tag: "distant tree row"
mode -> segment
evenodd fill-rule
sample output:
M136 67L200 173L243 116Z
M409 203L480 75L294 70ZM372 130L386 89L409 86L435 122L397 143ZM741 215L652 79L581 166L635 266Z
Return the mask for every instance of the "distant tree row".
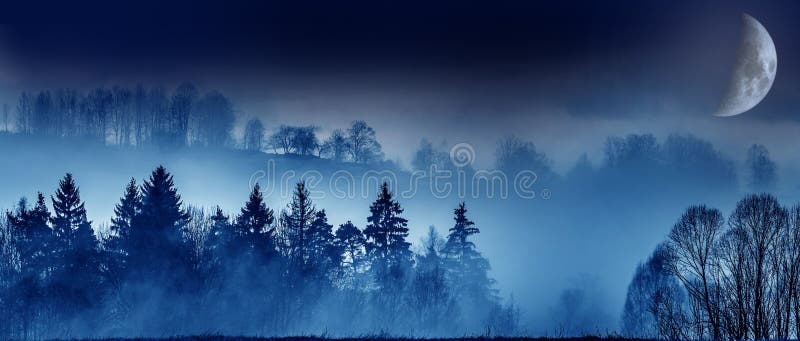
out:
M282 125L272 134L265 141L263 125L257 118L249 121L245 129L245 148L252 151L260 150L266 147L271 148L274 153L291 154L306 156L314 155L331 159L338 162L350 161L358 163L369 163L383 160L382 148L376 137L375 131L363 121L354 121L349 128L345 130L337 129L333 130L328 138L321 142L316 136L317 126L305 126L301 127Z
M334 229L324 209L315 207L303 182L297 184L291 202L279 213L267 207L257 184L239 213L228 216L218 207L210 211L184 206L171 177L163 167L158 167L140 187L131 179L115 209L108 233L96 237L73 176L67 173L49 202L40 192L32 205L22 198L14 211L7 213L0 230L0 337L18 339L117 336L156 336L213 332L228 334L273 335L327 331L354 334L383 332L410 335L446 335L491 332L497 334L514 333L519 311L512 305L501 304L488 273L490 264L476 249L473 239L480 231L468 217L463 202L454 210L454 224L444 240L431 228L418 255L410 250L408 222L402 216L403 210L384 183L370 208L366 227L362 230L349 221Z
M36 94L24 92L19 97L16 108L15 129L16 133L58 137L75 137L124 146L158 145L171 147L189 145L221 147L232 145L231 134L235 120L233 105L229 99L218 91L212 91L202 95L194 85L185 83L176 88L171 94L161 87L146 88L140 84L132 89L116 86L109 88L101 87L85 93L72 89L60 89L53 91L41 91ZM3 113L7 131L8 113L6 109Z
M9 105L2 106L2 131L14 131L21 134L65 138L78 138L122 146L143 146L152 145L171 148L186 146L217 147L233 147L237 145L233 132L236 119L235 109L229 98L215 90L202 95L196 87L189 83L183 83L170 94L162 87L147 88L139 84L133 89L116 86L109 88L101 87L85 93L72 89L45 90L34 94L24 92L20 95L13 118ZM375 135L375 131L363 121L356 121L346 130L334 130L329 138L321 142L316 136L317 128L313 126L300 127L281 125L268 137L266 128L260 119L255 118L246 122L240 146L248 151L263 151L270 148L277 153L320 156L339 161L352 161L358 163L368 163L382 160L383 154Z
M732 159L715 149L711 143L691 135L671 134L660 144L653 134L632 134L624 137L611 136L605 140L603 160L599 167L593 167L586 154L582 155L571 169L566 173L565 177L579 182L592 177L605 170L614 170L610 173L630 179L626 172L642 173L667 177L694 179L711 188L737 188L737 167ZM551 182L563 179L552 170L552 160L532 143L515 136L508 136L499 140L496 147L494 168L512 176L522 171L532 171L538 175L538 181ZM769 156L769 151L763 145L751 145L744 158L743 173L746 187L755 190L768 190L774 188L777 181L776 166ZM428 170L432 165L441 170L452 170L456 168L444 142L437 146L424 138L413 155L411 163L413 170Z
M800 333L800 204L788 208L781 205L776 198L768 194L744 196L726 220L720 210L702 205L689 207L673 227L664 243L660 245L649 259L638 267L629 288L622 319L624 333L628 336L644 338L681 339L728 339L732 340L753 339L796 339Z

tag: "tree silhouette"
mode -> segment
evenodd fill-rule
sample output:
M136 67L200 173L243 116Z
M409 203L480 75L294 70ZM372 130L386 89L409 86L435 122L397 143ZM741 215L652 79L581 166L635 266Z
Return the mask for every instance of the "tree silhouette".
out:
M396 287L403 277L406 270L414 263L411 258L410 243L406 241L408 235L407 220L399 215L404 213L398 202L394 201L392 194L388 188L388 184L384 182L381 186L376 200L370 207L371 215L367 218L368 224L363 232L366 239L366 250L368 258L370 259L377 285L381 288L385 289Z

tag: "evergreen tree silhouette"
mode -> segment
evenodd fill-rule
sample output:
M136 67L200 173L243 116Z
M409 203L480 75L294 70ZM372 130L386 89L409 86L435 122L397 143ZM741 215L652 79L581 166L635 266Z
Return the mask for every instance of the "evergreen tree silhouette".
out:
M208 247L211 257L212 266L216 267L223 266L225 261L234 252L232 245L234 232L229 217L223 213L222 209L218 206L217 206L211 218L212 225L207 240Z
M316 215L316 209L311 201L309 192L305 187L305 183L301 181L296 186L293 196L292 201L281 215L281 224L287 239L287 255L289 259L289 265L296 273L295 274L301 277L305 276L310 270L308 266L310 253L309 249L311 225Z
M334 244L334 238L332 230L333 226L328 223L327 216L324 209L317 211L313 220L310 225L308 240L309 266L316 275L321 277L329 274L333 267L339 263L339 256Z
M125 189L125 192L119 203L114 207L114 217L112 217L110 229L116 238L117 236L120 240L124 240L128 238L135 216L140 213L142 204L140 194L134 178L131 179Z
M81 201L79 190L71 174L67 173L60 183L55 195L51 197L54 214L51 218L54 230L54 245L53 254L55 258L50 268L56 269L53 274L53 286L56 293L61 295L62 303L68 305L61 308L72 313L77 310L91 306L100 288L100 263L98 242L90 223L86 217L85 204Z
M104 259L107 267L105 271L105 279L113 286L117 288L122 284L123 274L128 270L128 261L130 245L130 235L134 220L141 210L141 197L134 178L131 179L125 188L123 196L115 207L110 227L111 234L104 242Z
M236 220L235 231L232 237L234 241L234 247L240 252L251 257L257 257L263 261L269 260L275 254L275 245L273 233L274 214L272 210L267 207L263 200L259 185L255 184L249 198ZM217 216L221 223L222 217Z
M190 218L189 214L183 209L181 199L174 185L172 177L163 166L159 166L152 173L149 179L145 181L141 188L141 213L134 216L130 233L129 264L135 277L151 280L156 280L165 277L166 285L179 285L177 281L187 278L191 267L191 255L192 247L182 234Z
M356 227L350 220L339 226L335 233L335 239L334 243L339 256L340 263L339 267L341 279L346 287L353 288L355 284L357 274L361 269L364 262L364 258L365 252L364 247L366 240L361 230Z
M407 220L401 217L403 210L398 202L394 201L388 188L388 184L384 182L381 187L377 199L370 207L371 215L367 218L368 224L364 230L364 234L366 238L366 247L367 255L370 260L377 287L384 289L390 289L401 281L405 271L413 265L412 254L409 248L411 244L405 240L408 235Z
M490 267L489 262L476 249L475 244L469 239L480 232L473 222L466 217L467 210L463 201L454 211L455 225L449 229L449 234L443 250L446 261L449 283L453 288L456 299L461 305L461 309L465 311L465 316L479 316L491 307L497 300L495 290L493 286L495 281L488 274Z

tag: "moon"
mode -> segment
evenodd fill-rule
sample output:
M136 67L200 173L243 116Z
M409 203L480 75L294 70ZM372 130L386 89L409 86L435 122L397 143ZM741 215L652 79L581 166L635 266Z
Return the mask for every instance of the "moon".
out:
M774 43L764 26L748 14L742 14L743 23L738 55L734 70L727 93L714 115L723 117L739 115L753 108L767 95L773 84L777 69L777 56Z

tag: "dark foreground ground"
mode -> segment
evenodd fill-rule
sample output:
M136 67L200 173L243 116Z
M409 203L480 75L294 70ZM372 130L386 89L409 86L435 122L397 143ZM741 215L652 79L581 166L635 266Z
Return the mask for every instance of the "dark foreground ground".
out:
M487 341L491 340L502 341L514 341L518 340L533 341L627 341L644 341L646 340L630 339L615 337L587 337L565 338L537 337L475 337L453 338L416 338L394 337L371 336L357 337L332 338L309 336L259 338L261 337L237 337L205 335L203 336L169 337L165 338L131 338L101 339L97 341L121 341L140 340L155 341L159 340L182 341L369 341L373 340L384 341Z

